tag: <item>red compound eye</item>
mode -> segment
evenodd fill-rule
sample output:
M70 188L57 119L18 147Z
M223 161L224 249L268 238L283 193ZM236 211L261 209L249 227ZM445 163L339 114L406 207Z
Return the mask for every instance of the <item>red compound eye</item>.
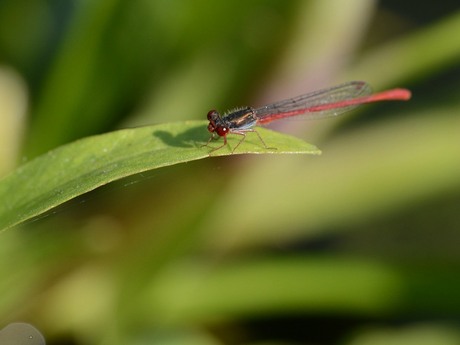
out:
M215 128L215 132L220 136L226 136L228 132L228 128L223 126L217 126L219 127Z
M215 110L210 110L207 114L207 118L209 121L213 121L215 118L219 116L218 112Z

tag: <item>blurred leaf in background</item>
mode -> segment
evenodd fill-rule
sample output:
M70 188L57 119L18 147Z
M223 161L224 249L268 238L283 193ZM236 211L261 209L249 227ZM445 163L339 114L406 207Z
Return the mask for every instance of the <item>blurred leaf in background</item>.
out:
M0 112L2 139L0 166L3 176L30 159L76 139L121 128L203 118L209 109L263 104L349 80L366 80L378 91L399 85L412 89L414 96L411 102L369 105L338 119L323 121L287 121L274 127L318 145L323 156L218 157L142 173L108 185L70 201L38 219L0 234L0 328L18 320L37 326L50 344L244 344L259 343L372 344L459 344L460 286L460 158L460 6L453 0L436 3L358 0L262 1L216 3L205 1L85 1L5 0L0 3Z

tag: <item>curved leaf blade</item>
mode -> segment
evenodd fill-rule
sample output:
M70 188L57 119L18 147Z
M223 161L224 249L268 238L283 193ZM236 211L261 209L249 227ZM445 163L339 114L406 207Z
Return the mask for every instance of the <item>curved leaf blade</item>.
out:
M85 138L58 148L36 158L20 167L0 182L0 229L6 229L43 213L71 199L118 179L153 169L214 156L232 155L231 147L235 147L241 139L237 136L229 136L229 145L213 152L211 147L220 146L220 142L203 146L209 138L205 121L188 121L122 130ZM234 154L252 153L293 154L320 154L319 150L314 146L296 138L262 128L257 130L267 143L277 150L269 150L264 147L255 133L248 133L246 140L235 150Z

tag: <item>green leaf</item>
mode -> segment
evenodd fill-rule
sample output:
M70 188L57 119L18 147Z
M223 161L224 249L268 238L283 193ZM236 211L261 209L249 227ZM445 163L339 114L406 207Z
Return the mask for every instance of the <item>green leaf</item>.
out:
M268 258L248 260L238 263L232 263L213 269L190 263L173 266L146 285L145 294L140 294L138 303L142 305L140 314L143 319L167 320L171 322L187 322L191 320L199 322L206 322L220 315L230 318L252 317L259 315L322 311L363 315L375 315L384 314L396 310L402 294L405 281L405 277L394 267L376 262L368 262L343 258L339 260L327 258L307 258L294 256L287 258Z
M137 318L184 324L188 322L213 322L221 316L228 319L238 319L250 317L303 313L314 315L323 313L366 316L370 317L430 312L456 315L460 303L457 297L460 286L460 279L453 278L450 270L440 270L435 267L416 268L414 265L406 267L369 259L351 258L345 255L319 256L292 256L286 257L269 257L246 259L211 267L209 261L203 262L183 261L172 265L143 286L143 292L131 296L130 303L135 303L139 305Z
M222 139L204 146L209 138L205 121L187 121L131 129L127 129L82 139L51 151L21 166L13 173L0 181L0 229L5 229L36 216L73 198L115 180L148 170L209 157L248 153L297 154L319 154L320 152L316 147L296 138L262 128L257 130L267 145L277 149L266 149L255 133L248 133L245 139L232 154L232 150L241 140L241 136L229 135L227 146L214 151L212 147L220 147Z

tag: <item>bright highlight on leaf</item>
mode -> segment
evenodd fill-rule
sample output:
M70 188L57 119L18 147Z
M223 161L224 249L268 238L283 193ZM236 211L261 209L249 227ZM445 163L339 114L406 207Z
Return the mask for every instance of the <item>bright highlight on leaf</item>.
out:
M19 168L0 182L0 231L37 216L69 200L115 180L145 171L176 164L210 157L211 147L202 145L209 139L205 121L188 121L131 129L127 129L82 139L58 148L32 160ZM237 148L233 154L253 153L258 154L268 153L273 154L321 154L316 147L297 138L265 129L259 129L260 133L273 149L265 149L253 132L249 134L247 140ZM212 153L212 156L232 155L232 149L240 138L228 138L229 146Z

